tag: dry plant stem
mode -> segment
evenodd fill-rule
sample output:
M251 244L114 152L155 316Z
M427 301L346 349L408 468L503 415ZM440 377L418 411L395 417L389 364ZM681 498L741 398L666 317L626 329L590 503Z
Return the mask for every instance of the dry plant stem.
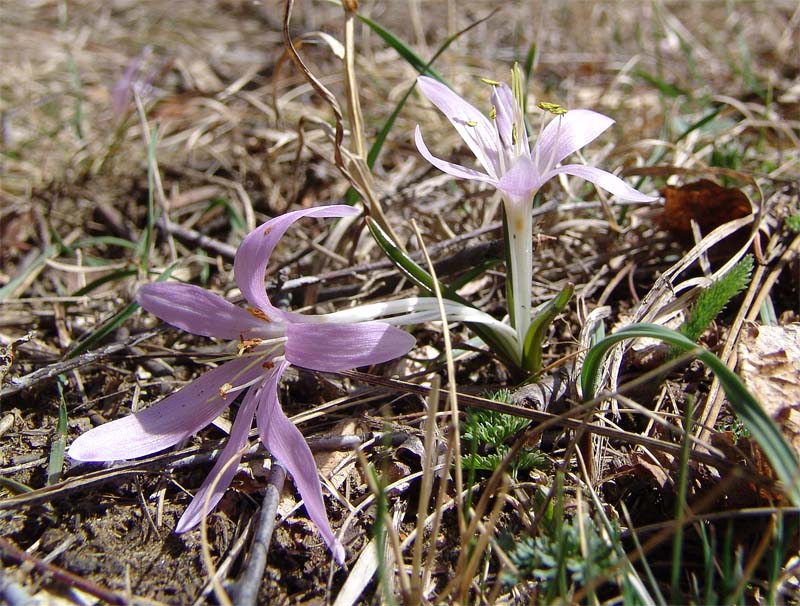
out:
M144 332L130 337L124 341L110 344L101 348L82 354L74 358L53 364L35 371L17 379L15 379L0 392L0 399L28 388L36 386L39 382L55 378L60 374L95 363L100 362L106 357L133 347L142 342L160 333L162 329L159 328Z
M471 556L463 572L459 575L461 580L458 592L458 601L463 604L468 602L468 590L475 576L478 566L493 535L505 504L508 491L509 477L504 472L502 476L500 488L495 494L495 502L486 524L481 523L479 518L476 514L476 530L480 531L475 546L470 550ZM462 547L468 544L462 542Z
M351 135L357 157L362 160L366 158L366 145L362 125L362 115L355 72L355 39L354 27L355 15L358 7L356 2L345 1L343 5L345 12L345 81L351 131Z
M237 606L254 606L257 602L259 588L267 563L267 557L282 489L286 476L286 469L273 459L270 475L249 554L249 558L245 571L237 584L234 594Z
M460 436L458 395L456 390L455 371L447 316L445 311L439 283L433 264L428 254L421 234L415 221L412 218L411 225L424 256L432 281L442 323L442 332L444 341L448 379L448 397L451 413L451 424L450 429L454 445L454 468L457 516L460 534L463 540L468 539L465 535L466 525L461 497L463 490L463 478L461 464Z
M584 422L573 417L578 416L596 407L601 400L613 397L617 394L602 392L594 399L558 415L486 399L462 393L458 394L459 402L464 405L530 419L538 423L527 435L532 436L553 427L560 427L576 430L583 429L594 434L625 441L629 443L676 455L680 455L680 446L664 441L599 425L588 425ZM414 393L426 396L429 391L427 387L393 379L373 376L353 371L348 371L341 374L366 383L405 393ZM724 469L730 468L731 464L717 450L711 454L697 451L692 454L693 460ZM647 381L648 374L620 387L619 393L632 389Z
M209 505L210 501L214 494L217 484L228 468L232 465L238 465L241 456L246 451L246 447L238 452L233 454L220 470L218 475L213 480L203 503L200 528L201 534L201 551L203 563L213 585L215 595L222 606L234 606L219 579L215 565L214 565L209 546L207 520Z
M165 220L166 215L162 215L157 222L156 226L167 234L171 235L188 244L197 246L210 251L216 253L229 260L233 260L235 256L237 248L228 244L219 241L203 234L193 229L183 227L175 223Z
M427 402L428 411L425 428L423 469L416 521L417 538L414 542L412 561L412 585L411 603L421 603L424 589L422 582L422 557L425 521L427 517L427 511L433 485L436 447L435 440L436 417L438 411L440 380L439 375L435 375L431 383L431 390ZM435 550L435 540L431 546L428 556L428 563L433 561Z
M125 596L102 587L90 581L76 575L65 569L43 561L28 553L18 548L6 538L0 537L0 551L7 557L21 563L27 562L42 573L51 575L53 579L68 586L76 588L110 604L124 606L130 603L129 599Z
M152 170L155 189L154 194L163 212L162 218L166 224L171 223L168 216L169 204L163 188L159 166L154 156L151 160L153 163ZM150 131L148 127L145 109L140 96L136 90L133 90L133 95L141 125L143 137L149 150L152 143ZM174 241L171 235L168 234L167 240L170 252L170 257L173 263L177 260L177 253Z
M396 235L384 214L381 206L370 183L370 172L363 156L356 155L350 163L346 162L343 145L344 133L343 115L340 107L335 97L309 69L298 52L291 38L289 28L294 0L286 0L283 24L283 34L284 42L292 60L313 88L331 108L334 114L335 125L334 146L334 161L337 168L361 195L367 206L369 213L395 242L402 242ZM360 118L360 109L350 107L351 117L356 110Z

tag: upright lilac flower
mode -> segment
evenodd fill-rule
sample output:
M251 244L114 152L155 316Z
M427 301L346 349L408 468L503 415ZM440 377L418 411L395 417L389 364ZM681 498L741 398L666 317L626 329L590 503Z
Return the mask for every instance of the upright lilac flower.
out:
M519 69L517 65L512 72L512 88L499 82L487 81L492 87L490 111L488 117L446 86L431 78L420 75L417 80L420 90L450 121L475 156L483 171L451 163L433 155L424 142L419 125L415 131L415 142L420 153L432 164L444 172L458 178L486 182L499 190L503 198L509 236L511 293L511 317L516 329L518 345L521 352L530 323L530 287L532 280L532 204L534 196L543 184L560 173L578 176L626 200L647 202L655 199L640 192L606 171L580 164L560 164L565 158L588 144L615 122L610 117L588 110L566 111L554 105L544 104L540 106L555 115L532 146L527 136L522 106L522 81Z
M341 217L358 212L349 206L327 206L291 212L271 220L247 235L238 250L234 262L234 277L249 306L237 307L218 295L196 286L179 283L158 283L142 286L135 297L142 307L172 325L192 333L237 342L238 355L153 406L94 429L76 439L68 453L74 459L84 461L110 461L140 457L174 445L208 425L228 407L238 394L247 390L233 424L230 437L217 462L178 523L176 533L188 530L199 524L206 499L211 510L218 503L233 478L254 417L262 443L290 473L311 517L338 562L344 562L344 549L330 529L314 460L304 437L283 412L278 401L278 382L289 364L315 370L333 372L387 361L407 353L416 342L411 335L383 321L361 321L379 315L373 307L360 316L356 313L310 316L284 311L273 306L265 293L264 278L270 255L285 231L301 217Z

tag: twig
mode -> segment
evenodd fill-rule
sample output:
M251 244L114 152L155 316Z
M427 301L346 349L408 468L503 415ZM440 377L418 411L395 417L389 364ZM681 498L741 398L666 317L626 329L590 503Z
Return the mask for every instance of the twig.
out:
M76 575L65 569L43 561L17 547L10 541L0 536L0 549L6 556L19 562L28 562L41 572L49 574L57 581L78 589L95 597L111 604L122 606L129 604L128 598Z
M266 566L268 553L281 492L286 476L286 469L273 459L272 469L266 489L249 556L249 561L234 591L237 606L255 606L257 602L258 592Z
M158 334L162 329L158 328L135 335L121 342L113 343L98 349L80 355L74 358L55 363L44 368L39 369L20 378L12 378L10 384L0 391L0 398L6 397L28 388L42 381L52 379L60 374L97 362L110 355L129 348Z
M174 236L183 242L195 245L214 252L228 259L234 259L236 254L237 248L228 244L224 243L205 235L200 232L193 229L187 228L171 222L165 221L163 216L156 224L158 228L166 233Z

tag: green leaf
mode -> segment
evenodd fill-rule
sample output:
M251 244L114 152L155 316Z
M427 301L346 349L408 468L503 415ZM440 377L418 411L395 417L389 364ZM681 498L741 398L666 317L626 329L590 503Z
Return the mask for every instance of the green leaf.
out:
M55 434L52 440L47 470L47 478L46 482L49 486L59 481L63 470L67 438L67 411L63 388L68 381L63 375L59 375L57 379L57 388L59 396L59 415Z
M589 400L595 397L596 381L604 356L611 347L622 340L640 337L657 339L670 344L685 352L692 352L714 372L723 388L731 407L760 446L784 486L784 490L795 507L800 506L800 462L792 449L787 443L780 430L734 372L729 369L716 355L695 345L690 339L675 331L658 325L643 323L626 327L607 337L588 352L584 361L580 379L584 399Z
M522 363L525 370L533 374L538 373L542 366L543 342L548 328L557 315L563 311L574 293L574 284L568 283L566 287L555 297L541 308L535 315L527 332L523 349Z
M430 62L426 62L418 55L396 35L383 27L376 22L358 13L357 17L368 26L404 59L417 71L422 74L428 75L444 83L444 80L441 75L430 67Z
M397 268L428 296L434 296L433 277L418 264L385 233L371 217L366 217L367 226L380 247ZM495 334L493 330L484 324L466 322L467 326L486 343L489 348L512 370L520 368L517 355L501 336ZM439 282L439 288L444 298L475 308L471 303L456 293L451 287Z

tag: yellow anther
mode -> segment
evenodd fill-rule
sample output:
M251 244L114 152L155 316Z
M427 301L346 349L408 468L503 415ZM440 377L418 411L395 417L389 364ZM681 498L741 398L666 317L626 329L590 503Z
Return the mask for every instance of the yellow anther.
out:
M225 383L219 388L218 393L218 394L221 399L226 400L226 399L228 392L234 387L229 383Z
M499 86L502 84L498 81L493 80L486 78L480 78L481 81L489 85L494 86Z
M261 310L257 308L251 307L246 307L247 311L253 316L257 318L266 322L271 322L271 319Z
M477 121L467 120L469 121L465 121L465 124L470 127L475 127L479 124L478 123Z
M517 132L517 126L515 122L512 126L512 144L516 146L518 133Z
M539 108L550 113L554 115L562 115L566 114L568 110L559 104L546 102L539 102L537 105Z
M493 106L489 114L490 119L495 120L497 116L497 110L495 106Z

